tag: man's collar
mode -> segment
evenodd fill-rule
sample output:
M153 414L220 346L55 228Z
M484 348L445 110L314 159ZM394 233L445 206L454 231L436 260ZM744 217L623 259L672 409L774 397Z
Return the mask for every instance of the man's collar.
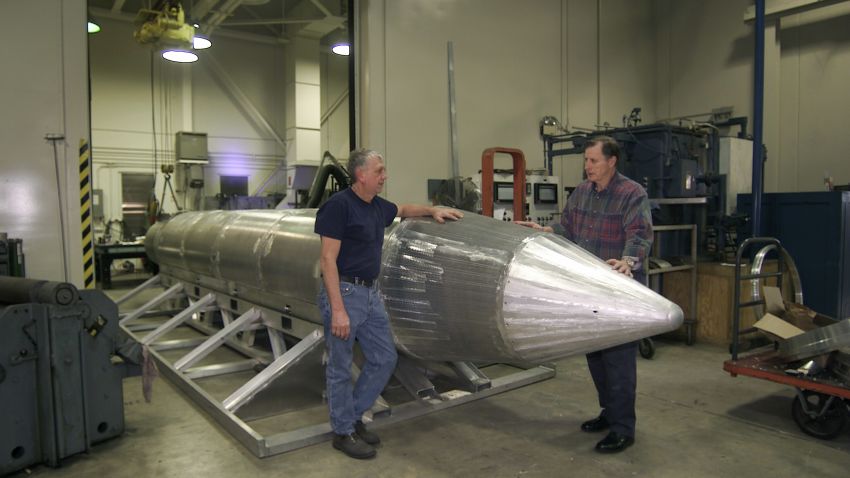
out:
M368 200L364 199L364 197L359 194L357 190L353 187L355 186L353 185L349 187L349 188L352 194L364 203L369 204L371 203L375 196L374 195L368 198Z
M604 189L599 190L596 183L592 181L592 187L594 191L599 193L607 191L615 184L622 180L623 176L619 172L615 170L614 174Z

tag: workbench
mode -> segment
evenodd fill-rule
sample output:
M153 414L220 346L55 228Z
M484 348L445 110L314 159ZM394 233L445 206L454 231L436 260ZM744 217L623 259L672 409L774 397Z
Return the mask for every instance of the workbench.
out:
M100 283L102 289L109 289L112 287L111 276L111 265L114 260L119 259L140 258L147 259L144 243L138 243L97 244L94 249L95 261L96 278Z

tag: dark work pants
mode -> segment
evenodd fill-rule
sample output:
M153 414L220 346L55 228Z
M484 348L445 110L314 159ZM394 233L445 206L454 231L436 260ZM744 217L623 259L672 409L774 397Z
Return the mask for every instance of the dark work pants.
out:
M611 431L631 437L635 437L635 424L636 368L637 342L631 342L588 354L587 361L598 395L600 407L602 408L601 416L605 417L609 424Z

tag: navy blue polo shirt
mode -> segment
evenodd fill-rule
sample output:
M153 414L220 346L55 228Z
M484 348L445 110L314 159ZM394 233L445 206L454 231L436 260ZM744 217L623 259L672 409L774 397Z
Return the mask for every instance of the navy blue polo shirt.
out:
M369 204L360 198L349 188L332 196L317 212L314 233L341 241L341 248L337 260L337 267L340 275L370 279L376 279L379 275L382 248L384 237L384 229L392 223L399 209L395 204L376 195Z

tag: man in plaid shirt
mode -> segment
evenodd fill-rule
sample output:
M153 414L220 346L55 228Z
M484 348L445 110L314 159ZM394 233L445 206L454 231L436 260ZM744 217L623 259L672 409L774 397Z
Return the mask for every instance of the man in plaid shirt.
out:
M559 224L544 227L532 222L518 222L523 225L539 230L558 233L604 260L616 270L644 283L646 261L653 239L650 207L646 193L642 186L617 172L616 163L620 154L618 145L612 137L598 136L585 143L584 164L587 180L580 184L569 197ZM637 341L587 354L588 365L596 388L602 410L599 416L582 424L581 429L586 432L595 432L610 429L608 435L596 445L596 450L603 453L620 452L634 443L635 426L636 363Z

